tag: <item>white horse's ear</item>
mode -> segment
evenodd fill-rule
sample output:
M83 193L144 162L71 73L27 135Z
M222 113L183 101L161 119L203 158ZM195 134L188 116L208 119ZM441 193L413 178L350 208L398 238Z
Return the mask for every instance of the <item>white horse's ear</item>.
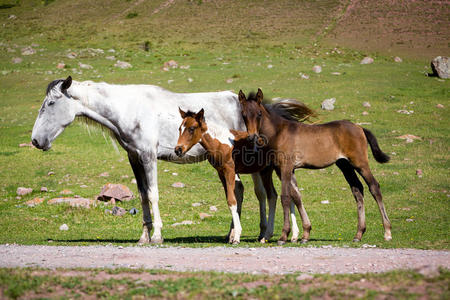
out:
M261 104L263 100L263 93L261 89L259 87L258 89L258 93L257 91L256 99L258 104Z
M205 120L204 115L204 109L202 108L196 115L196 120L202 122L206 121Z
M68 76L67 79L64 80L61 86L61 91L64 92L71 86L72 82L72 77L70 76Z
M241 91L243 90L240 90L238 95L239 101L241 104L244 104L246 100L245 94Z
M186 112L184 112L179 106L179 111L182 118L183 120L186 116Z

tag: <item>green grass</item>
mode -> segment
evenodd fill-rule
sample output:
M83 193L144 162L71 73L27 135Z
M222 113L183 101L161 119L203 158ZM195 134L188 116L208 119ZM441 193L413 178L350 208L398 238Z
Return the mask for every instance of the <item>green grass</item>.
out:
M335 275L314 275L311 279L297 280L298 274L274 275L229 274L209 272L179 272L135 270L126 269L108 270L95 269L51 270L31 268L24 269L0 269L0 290L5 298L80 298L93 297L115 299L136 299L152 297L168 299L183 299L187 298L204 299L211 299L215 298L228 299L234 298L241 299L255 298L260 299L291 299L301 297L307 299L319 297L346 298L363 298L374 299L386 297L400 299L417 299L424 297L431 299L446 299L449 295L448 285L450 281L449 272L444 270L426 277L414 271L398 271L379 274Z
M108 137L96 130L90 134L81 123L72 124L54 143L52 150L45 153L29 148L19 148L18 144L29 142L32 127L47 85L51 80L72 75L76 81L91 80L115 83L149 83L180 92L190 92L243 89L246 93L260 86L267 97L294 97L317 109L325 98L336 97L336 110L321 113L321 120L349 119L354 122L363 122L376 135L383 150L391 154L392 162L383 165L377 164L370 155L372 169L380 184L388 214L393 226L393 242L384 242L380 214L366 187L367 231L362 242L388 248L397 247L432 249L448 249L450 201L449 126L450 82L424 76L429 70L425 61L404 59L402 64L393 63L389 54L361 52L356 49L338 47L340 54L333 53L334 46L316 40L316 34L327 22L328 12L337 6L337 0L319 4L314 1L300 1L294 8L291 1L271 2L263 11L258 1L238 2L223 7L219 15L213 2L182 2L153 14L163 1L144 2L141 7L126 11L135 2L117 1L105 7L101 1L73 1L20 1L15 7L0 9L0 20L4 24L0 36L0 243L43 244L74 245L99 244L135 244L141 233L141 212L139 198L123 204L124 208L138 207L140 214L115 217L104 213L104 204L88 209L42 204L31 209L23 203L35 197L54 198L65 188L85 198L94 198L106 182L125 183L137 194L136 186L131 184L132 172L123 149L116 151ZM163 234L166 245L199 246L222 245L231 220L221 185L214 169L207 164L181 165L159 162L160 209L164 225ZM350 242L356 230L356 206L347 184L337 168L333 166L324 170L300 170L296 172L313 228L310 245L360 246ZM246 188L242 220L243 231L242 246L258 246L259 221L258 206L249 175L244 175L242 180ZM129 70L113 68L114 62L104 58L111 55L134 66ZM171 59L190 69L161 70L163 63ZM35 192L18 200L15 191L20 186L32 187ZM20 50L33 43L38 43L36 55L20 56ZM219 208L212 218L200 220L198 213L207 212L212 204ZM408 144L396 137L405 134L419 135L422 139ZM281 210L278 204L274 242L281 233ZM374 56L375 64L360 66L359 61L366 55ZM195 224L175 227L169 225L191 219ZM102 48L106 53L93 55L86 48ZM310 70L317 64L323 65L323 72L317 75ZM93 65L93 70L80 70L78 62ZM187 184L183 189L171 188L175 180ZM398 114L399 109L415 110L412 115ZM13 57L23 57L23 63L12 64ZM64 223L69 225L69 231L60 231L59 226ZM301 79L299 72L310 74L310 80ZM75 60L65 56L72 51L78 54ZM423 178L416 177L416 169L423 169ZM39 193L41 185L54 192ZM60 70L55 65L63 61L67 68ZM364 101L370 101L371 108L362 107ZM148 41L149 52L143 50L143 44ZM193 202L201 202L201 207L192 207ZM330 200L330 205L321 204L321 200ZM276 18L285 14L296 18ZM437 103L444 104L444 109L436 108ZM3 6L15 1L1 1ZM55 176L46 176L49 171L55 172ZM108 171L109 177L98 177ZM138 12L132 19L126 16ZM12 13L17 19L8 19ZM280 190L278 178L275 187Z

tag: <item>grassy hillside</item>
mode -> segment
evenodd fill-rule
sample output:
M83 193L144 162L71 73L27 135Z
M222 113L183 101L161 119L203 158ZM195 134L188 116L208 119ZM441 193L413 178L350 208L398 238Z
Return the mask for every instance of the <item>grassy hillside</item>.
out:
M118 218L105 214L103 205L88 210L42 204L32 209L23 204L34 197L55 198L65 188L77 195L93 199L107 181L127 184L137 193L136 187L131 183L132 173L123 150L116 152L110 141L96 130L90 134L82 124L71 125L54 143L53 150L45 153L29 148L19 148L18 144L29 142L32 127L49 81L71 75L77 80L91 80L115 83L150 83L175 91L255 90L259 86L268 97L296 97L320 111L320 103L327 98L336 97L336 110L329 112L321 111L321 120L349 119L362 124L376 134L383 150L391 155L393 161L382 166L370 158L373 171L380 183L387 210L393 224L393 242L385 243L382 238L382 228L378 211L370 195L366 197L367 229L364 242L387 247L448 248L449 216L449 116L450 82L424 76L429 71L428 52L418 58L409 58L409 46L397 51L406 54L402 63L393 63L394 52L370 46L340 30L358 11L359 4L348 10L352 1L116 1L15 1L0 1L0 146L0 243L46 243L50 240L62 244L108 243L136 243L140 233L141 215ZM178 165L159 162L160 207L164 224L163 234L167 243L197 246L222 244L230 218L221 186L214 170L208 164ZM322 171L298 170L297 174L303 193L306 208L313 224L312 244L360 245L350 243L356 229L356 208L351 193L338 169L334 166ZM243 221L243 244L255 245L258 229L257 205L249 176L242 176L246 188ZM33 187L33 194L17 199L15 192L18 186ZM163 64L172 58L185 67L163 71ZM201 220L198 213L208 212L212 204L219 208L212 218ZM421 138L410 144L396 137L411 133ZM124 70L113 66L117 60L129 62L134 67ZM360 60L368 54L376 60L372 65L359 65ZM194 225L173 227L169 225L184 220L194 220ZM278 210L275 238L281 233L281 214ZM174 181L183 181L187 187L178 190L170 186ZM124 208L139 207L139 199L123 204ZM367 13L362 21L371 24L376 14ZM22 50L30 46L37 52L31 55L22 55ZM312 72L313 65L321 65L324 72L317 74ZM70 226L68 232L57 229L63 222ZM40 186L47 186L51 193L39 193ZM337 47L329 37L343 38ZM82 69L79 63L92 65L92 69ZM416 175L416 169L423 170L423 178ZM361 106L364 101L370 102L371 108ZM397 112L402 110L413 111L410 115ZM109 172L109 177L99 177L102 172ZM307 74L310 79L302 79L300 73ZM59 63L65 63L63 70L56 67ZM195 202L201 203L201 207L192 207ZM321 200L329 200L330 204L321 204ZM50 170L55 176L46 176Z

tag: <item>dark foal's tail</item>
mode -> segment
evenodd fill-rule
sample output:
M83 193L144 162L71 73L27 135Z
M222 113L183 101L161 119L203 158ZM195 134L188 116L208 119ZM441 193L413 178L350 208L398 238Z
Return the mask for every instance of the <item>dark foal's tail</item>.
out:
M363 129L364 133L368 142L370 146L374 157L377 162L382 163L387 163L390 159L390 157L381 150L378 143L376 138L373 134L373 133L368 130L364 128Z

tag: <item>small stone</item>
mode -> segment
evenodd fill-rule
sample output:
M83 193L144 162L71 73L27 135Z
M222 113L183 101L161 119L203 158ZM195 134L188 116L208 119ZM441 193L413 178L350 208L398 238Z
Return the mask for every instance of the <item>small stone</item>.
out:
M9 15L8 18L9 20L13 20L17 18L17 16L13 14Z
M331 74L336 76L340 76L342 74L339 72L332 72Z
M136 215L139 211L139 210L135 208L131 208L129 211L130 214L132 215Z
M215 212L218 210L216 206L210 206L209 209L210 211Z
M397 113L405 114L409 115L414 113L414 111L412 110L405 110L401 109L403 110L397 110Z
M22 55L32 55L36 53L36 50L31 47L25 47L27 48L23 48L22 51Z
M78 56L77 55L75 52L71 52L66 55L69 59L74 59Z
M272 69L273 67L274 66L270 64L266 67L269 69Z
M302 274L296 277L296 279L297 281L310 280L314 278L313 276L305 273Z
M364 111L363 110L362 115L366 116L370 114L366 111Z
M51 171L50 170L47 174L47 176L50 176L55 175L55 172Z
M181 182L176 182L171 185L171 186L175 188L184 188L185 186L185 184Z
M131 181L132 184L137 184L137 182L135 178L134 177Z
M81 187L79 188L87 188L88 186L84 184L79 186Z
M80 62L79 64L78 64L81 69L92 69L94 68L90 65L86 64L84 64Z
M188 78L187 80L190 84L191 83L194 81L192 78Z
M17 64L22 63L23 59L19 57L14 58L12 59L12 63Z
M48 188L46 187L41 187L40 191L43 192L48 192Z
M123 208L116 206L115 205L112 209L112 215L118 216L122 216L126 214L126 210Z
M233 80L234 79L230 78L226 80L226 83L230 84L231 82L232 84Z
M108 52L110 53L114 53L117 52L113 49L109 49Z
M329 98L331 99L326 99L322 102L321 107L324 110L334 110L334 103L336 102L336 98Z
M405 135L399 136L396 138L401 139L407 140L406 141L407 143L411 143L415 140L421 140L421 138L417 136L411 134L407 134Z
M63 63L58 63L56 67L56 68L60 69L64 69L66 65Z
M174 172L171 174L174 176L178 176L178 173Z
M18 196L24 196L28 194L32 193L33 189L32 188L18 187L16 192Z
M205 213L199 213L199 216L201 220L205 219L206 218L212 217L212 215Z
M320 202L323 204L329 204L330 203L329 200L324 200Z
M301 73L299 73L299 74L302 79L306 79L306 80L310 78L307 74Z
M376 245L364 244L360 247L365 248L376 248L377 246Z
M201 206L201 203L196 202L198 203L193 203L192 206L195 207Z
M174 80L170 79L169 81L168 79L168 84L170 84L174 82Z
M65 197L61 197L59 198L54 198L47 201L47 205L62 204L66 203L68 204L72 207L79 207L90 208L90 206L94 204L94 200L92 200L84 198L77 198Z
M115 60L116 60L115 56L106 56L105 59L114 61Z
M30 142L28 143L23 143L19 144L19 147L28 147L35 148L33 144Z
M371 106L372 105L368 102L363 102L362 106L363 104L363 107L370 108Z
M178 68L178 63L174 60L170 60L166 62L165 62L163 66L163 69L168 71L171 67L173 69Z
M118 59L115 65L114 63L114 66L122 69L127 69L132 67L132 65L130 63L121 61L119 60Z
M402 61L403 60L399 57L397 55L394 59L395 62L397 63L401 63Z
M104 212L106 214L112 214L112 211L109 209L105 209Z
M442 109L444 108L444 105L440 104L437 104L436 107Z
M422 169L418 169L416 170L416 174L420 179L423 175L423 173Z
M365 57L361 60L360 64L372 64L374 61L374 59L370 57Z
M73 193L73 192L67 189L65 189L61 191L60 194L64 195L68 195Z
M99 173L99 177L109 177L109 173L108 172L104 172L100 174Z
M64 231L70 230L69 229L69 228L67 224L63 224L59 227L59 230Z
M170 226L174 227L182 225L192 225L193 223L193 221L189 220L185 220L183 221L178 223L174 223Z
M38 205L42 203L44 200L43 198L39 198L37 197L33 199L26 202L25 204L29 207L33 207Z
M414 222L414 219L410 218L409 218L404 221L408 222Z
M312 71L316 73L321 73L322 71L322 67L318 65L314 65L316 66L313 66Z

